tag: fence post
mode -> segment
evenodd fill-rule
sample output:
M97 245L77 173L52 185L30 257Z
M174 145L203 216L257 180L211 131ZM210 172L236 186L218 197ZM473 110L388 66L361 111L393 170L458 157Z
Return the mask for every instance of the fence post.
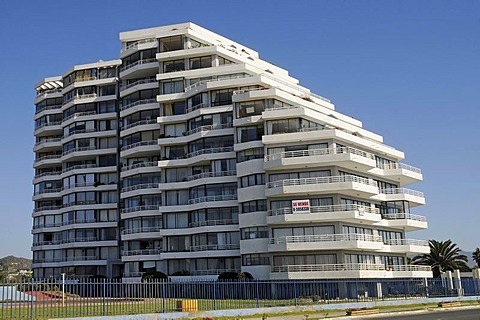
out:
M105 317L107 313L106 306L106 280L104 277L103 282L103 314Z
M256 296L257 308L259 308L259 286L258 279L256 279Z
M164 314L167 311L165 310L166 304L166 291L165 287L166 285L166 281L165 279L161 279L162 285L162 297L163 295L162 304L162 310Z
M295 280L294 281L293 285L294 283L294 305L297 306L297 284Z
M216 288L218 281L213 282L214 286L213 284L213 310L216 310Z
M30 319L33 320L34 318L34 284L34 280L32 276L31 283L30 301ZM3 303L2 306L3 308ZM3 320L3 317L2 318Z

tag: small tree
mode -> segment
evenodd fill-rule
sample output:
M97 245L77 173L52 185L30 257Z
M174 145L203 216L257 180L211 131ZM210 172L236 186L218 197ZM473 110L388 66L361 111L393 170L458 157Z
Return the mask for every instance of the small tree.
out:
M478 246L475 251L472 253L472 257L475 262L476 262L478 268L479 266L480 268L480 249Z
M148 271L150 272L145 272L142 276L142 282L149 282L162 281L166 281L168 280L168 276L165 274L161 272L157 271Z
M431 266L434 277L439 278L442 272L449 271L453 271L457 269L461 271L470 271L470 269L466 263L468 260L467 256L460 254L461 249L454 243L450 240L444 241L429 240L430 253L416 256L413 259L414 264Z

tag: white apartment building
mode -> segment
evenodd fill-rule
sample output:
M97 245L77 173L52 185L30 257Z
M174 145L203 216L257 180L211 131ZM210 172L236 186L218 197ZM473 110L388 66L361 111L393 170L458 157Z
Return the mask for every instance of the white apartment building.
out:
M119 276L134 282L146 271L161 271L173 279L196 278L215 278L223 272L248 272L258 279L397 278L432 277L429 267L408 265L407 255L430 252L427 241L407 239L406 232L427 228L426 217L410 213L411 209L426 203L423 193L404 187L422 180L422 170L402 163L404 153L384 144L381 136L363 129L361 122L335 111L333 103L303 87L283 69L261 59L255 51L191 23L180 24L119 33L122 46L119 60L76 66L60 77L47 78L36 85L34 203L33 244L35 277L57 276L64 272L71 276Z

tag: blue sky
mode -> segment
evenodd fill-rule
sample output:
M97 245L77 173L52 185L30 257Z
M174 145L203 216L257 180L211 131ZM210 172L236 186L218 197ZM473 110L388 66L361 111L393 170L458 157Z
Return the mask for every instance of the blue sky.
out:
M480 1L285 1L104 1L94 0L72 1L28 1L2 0L0 4L0 109L3 120L0 126L0 257L10 254L30 257L31 236L33 136L34 84L44 77L62 74L73 65L118 58L120 47L118 32L168 24L191 21L243 44L259 52L262 58L286 69L305 86L334 101L337 110L362 121L365 128L384 136L384 142L406 152L405 162L423 169L425 181L411 187L425 192L428 205L414 209L413 213L428 216L430 230L408 234L410 238L446 240L450 238L464 250L472 250L480 245L477 198L480 193L478 166L480 129L480 41Z

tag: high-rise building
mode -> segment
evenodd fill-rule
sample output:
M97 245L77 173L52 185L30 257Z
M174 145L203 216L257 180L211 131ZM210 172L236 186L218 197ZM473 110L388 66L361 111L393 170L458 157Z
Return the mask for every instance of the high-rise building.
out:
M408 264L407 255L430 252L426 241L406 239L406 232L427 228L426 217L410 213L410 209L426 203L423 194L404 186L423 180L420 169L401 163L404 153L383 143L382 137L362 128L361 122L336 111L331 101L312 93L284 70L264 60L253 50L191 23L122 32L120 59L76 66L59 77L46 78L36 85L34 189L33 238L34 277L58 276L62 273L75 277L98 275L136 280L146 271L160 271L173 278L195 277L213 278L224 272L248 272L258 279L431 277L430 268Z

